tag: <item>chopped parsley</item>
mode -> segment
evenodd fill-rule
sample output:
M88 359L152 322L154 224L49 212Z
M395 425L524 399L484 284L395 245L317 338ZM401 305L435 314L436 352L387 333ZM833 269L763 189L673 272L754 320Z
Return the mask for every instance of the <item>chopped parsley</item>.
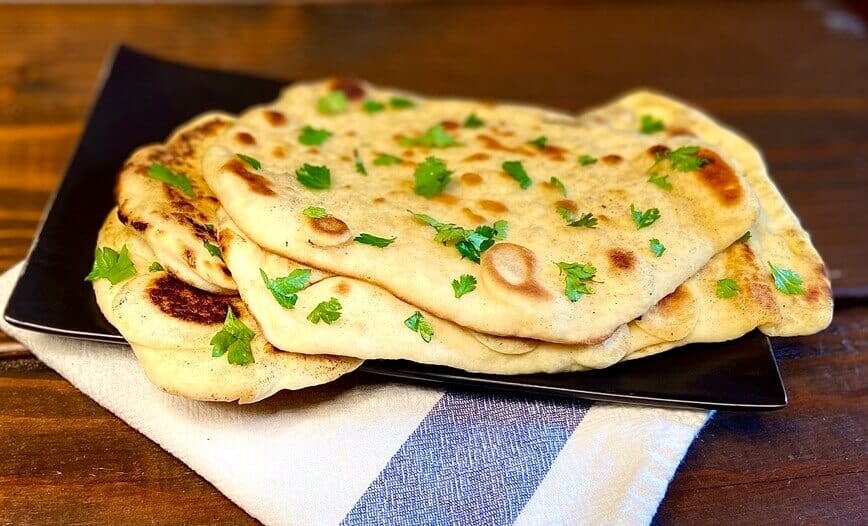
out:
M298 181L306 187L313 189L328 189L330 186L330 170L324 166L316 166L306 163L296 171L296 176Z
M191 181L184 173L178 172L174 172L162 164L154 163L148 167L148 175L152 178L162 182L180 190L191 198L195 196Z
M463 122L463 127L472 129L479 128L485 125L485 121L478 117L475 113L471 113Z
M310 269L295 269L286 276L282 277L270 278L264 270L260 267L260 273L264 283L275 299L282 307L289 309L294 308L298 298L297 292L305 288L309 282L311 271Z
M388 246L393 243L396 239L396 237L388 238L384 238L376 236L366 233L362 233L354 238L354 242L355 241L362 244L371 245L380 248L384 248Z
M298 139L301 144L312 146L318 146L323 144L328 138L332 136L332 133L324 129L319 129L308 126L304 126L300 132Z
M648 182L652 183L663 189L668 191L673 189L673 185L667 181L669 175L662 175L658 172L652 172L649 177Z
M458 279L452 280L451 284L456 298L459 298L466 294L470 293L476 289L477 281L475 277L468 274L463 274Z
M444 162L436 157L428 157L421 163L417 167L414 172L414 177L415 181L414 190L416 194L427 198L431 198L441 193L450 182L452 171L448 170Z
M223 327L209 340L212 347L212 357L220 357L226 354L229 363L235 365L247 365L255 362L251 349L250 344L256 334L240 320L235 317L231 307L227 307L227 315Z
M418 333L424 342L428 343L432 340L434 333L433 328L418 310L414 314L404 321L404 325L411 330Z
M655 162L647 172L653 172L656 167L664 160L668 160L672 168L678 171L685 172L690 172L700 168L709 162L708 159L699 156L699 146L685 146L660 154L656 154L655 158Z
M328 214L325 208L316 206L310 206L305 208L302 212L305 216L312 218L322 218L327 216Z
M546 147L547 141L547 137L545 136L541 136L537 138L530 141L528 141L528 144L532 145L538 148L539 149L543 149Z
M431 127L422 135L415 137L399 137L398 141L402 146L409 147L417 146L433 148L444 148L453 146L457 146L461 144L445 131L444 125L438 124Z
M366 113L370 114L374 114L384 110L386 105L372 99L366 99L362 104L362 110Z
M588 284L592 282L596 272L596 268L590 264L584 264L565 262L554 263L559 269L560 273L565 275L565 296L572 302L578 301L582 295L594 293Z
M660 213L658 208L650 208L646 211L636 210L632 203L630 206L631 215L637 226L637 229L645 228L651 225L660 218Z
M211 243L207 240L203 240L203 244L206 249L212 257L216 257L222 260L223 258L221 251L219 247Z
M716 296L719 298L730 298L736 296L740 290L740 287L737 282L729 278L723 278L725 279L718 280L716 284Z
M795 271L788 269L784 269L776 266L770 262L768 262L774 281L775 287L780 291L786 294L793 295L800 295L805 293L802 278Z
M597 158L594 157L588 154L583 154L579 157L578 161L581 166L585 166L593 164L597 162Z
M651 251L656 257L660 257L667 248L656 238L652 238L649 242L649 247Z
M558 206L556 209L557 213L566 221L568 226L575 227L579 227L596 228L598 221L592 213L583 214L577 219L571 211L564 207Z
M563 183L556 177L552 176L550 179L550 184L559 190L564 197L567 197L567 190Z
M392 155L384 153L379 153L372 163L377 166L385 166L399 164L403 164L403 159L399 157Z
M163 266L158 262L154 261L149 267L149 272L161 271L165 270Z
M340 318L342 306L337 298L332 297L330 300L321 302L311 311L307 318L310 322L315 324L321 321L328 325L330 325Z
M348 105L348 100L346 94L341 90L335 90L320 98L317 102L317 111L320 113L330 115L340 113L346 110Z
M415 102L409 99L402 97L395 96L390 98L389 105L394 109L405 109L412 108L416 106Z
M502 163L502 169L511 177L517 181L522 189L528 188L532 183L532 181L527 174L521 162L519 161L506 161Z
M467 258L476 263L480 263L481 254L491 247L495 242L506 238L508 231L508 223L504 220L498 220L491 226L481 225L472 230L465 229L450 223L442 223L428 215L410 212L417 221L427 224L436 230L435 241L445 244L453 243L456 248L463 258Z
M645 114L641 116L640 125L640 132L643 134L651 134L662 131L666 128L662 120L656 119L650 114Z
M262 167L260 161L252 157L239 153L237 153L236 156L243 161L253 168L253 169L258 170Z
M752 235L750 231L747 231L744 235L739 238L736 242L741 243L747 243L747 241L751 239Z
M367 175L367 171L359 154L357 149L353 149L354 159L354 165L357 173L363 175Z
M92 269L89 274L85 277L85 281L94 281L100 279L107 279L113 285L132 277L138 274L129 256L127 246L124 245L119 253L110 247L96 248L94 255L94 264Z

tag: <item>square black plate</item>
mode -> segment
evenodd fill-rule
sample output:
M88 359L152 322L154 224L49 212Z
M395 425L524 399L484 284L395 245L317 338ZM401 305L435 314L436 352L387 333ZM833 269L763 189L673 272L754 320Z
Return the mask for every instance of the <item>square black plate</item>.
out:
M186 66L153 58L122 46L108 60L103 73L103 83L81 139L57 191L49 203L24 270L14 290L4 316L14 326L65 336L111 342L125 341L99 312L90 285L81 279L90 270L96 234L106 213L114 204L113 190L117 172L129 154L141 144L163 140L175 127L198 114L215 108L233 112L273 99L285 82ZM722 344L693 345L640 360L623 363L604 370L565 374L508 376L474 374L443 367L426 366L404 361L367 361L360 370L368 373L406 380L622 402L668 406L762 410L785 407L787 398L768 338L755 331L740 339Z

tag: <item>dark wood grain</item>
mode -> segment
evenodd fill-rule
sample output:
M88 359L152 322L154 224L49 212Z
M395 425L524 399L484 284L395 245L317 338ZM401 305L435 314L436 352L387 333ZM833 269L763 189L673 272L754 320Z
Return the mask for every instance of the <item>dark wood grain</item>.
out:
M672 484L655 521L661 524L859 523L868 509L866 340L868 280L868 204L868 52L864 21L838 3L763 3L667 2L648 4L600 2L572 4L452 4L393 6L244 7L1 6L0 20L0 268L7 268L26 255L42 210L79 135L104 57L114 43L123 41L150 52L198 64L288 78L348 74L431 93L525 100L575 110L599 103L633 86L652 86L691 100L747 134L762 147L774 176L828 262L839 304L832 327L820 335L792 340L779 357L792 402L785 411L759 414L719 413L699 437ZM86 523L245 524L255 522L184 465L102 409L30 357L20 345L4 336L0 340L0 516L0 524Z

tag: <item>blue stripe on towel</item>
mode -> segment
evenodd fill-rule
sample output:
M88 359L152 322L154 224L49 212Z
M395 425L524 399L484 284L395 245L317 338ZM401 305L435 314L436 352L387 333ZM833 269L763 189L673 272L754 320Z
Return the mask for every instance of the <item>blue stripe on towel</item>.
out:
M387 524L396 526L439 525L496 525L512 523L545 476L554 460L591 405L587 402L567 399L551 399L450 391L443 396L393 457L343 521L345 525Z

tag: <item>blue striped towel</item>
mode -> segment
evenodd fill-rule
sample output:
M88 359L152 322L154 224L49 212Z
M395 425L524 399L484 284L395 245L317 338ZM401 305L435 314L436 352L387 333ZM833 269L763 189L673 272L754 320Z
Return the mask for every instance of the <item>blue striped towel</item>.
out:
M3 322L0 327L90 397L183 461L253 516L267 524L336 525L365 525L648 524L651 520L673 474L694 437L708 417L708 412L632 407L572 400L473 392L388 383L343 383L294 393L284 393L252 406L198 403L162 393L149 383L127 347L66 339L12 328ZM18 272L17 267L0 278L0 297L4 306Z

